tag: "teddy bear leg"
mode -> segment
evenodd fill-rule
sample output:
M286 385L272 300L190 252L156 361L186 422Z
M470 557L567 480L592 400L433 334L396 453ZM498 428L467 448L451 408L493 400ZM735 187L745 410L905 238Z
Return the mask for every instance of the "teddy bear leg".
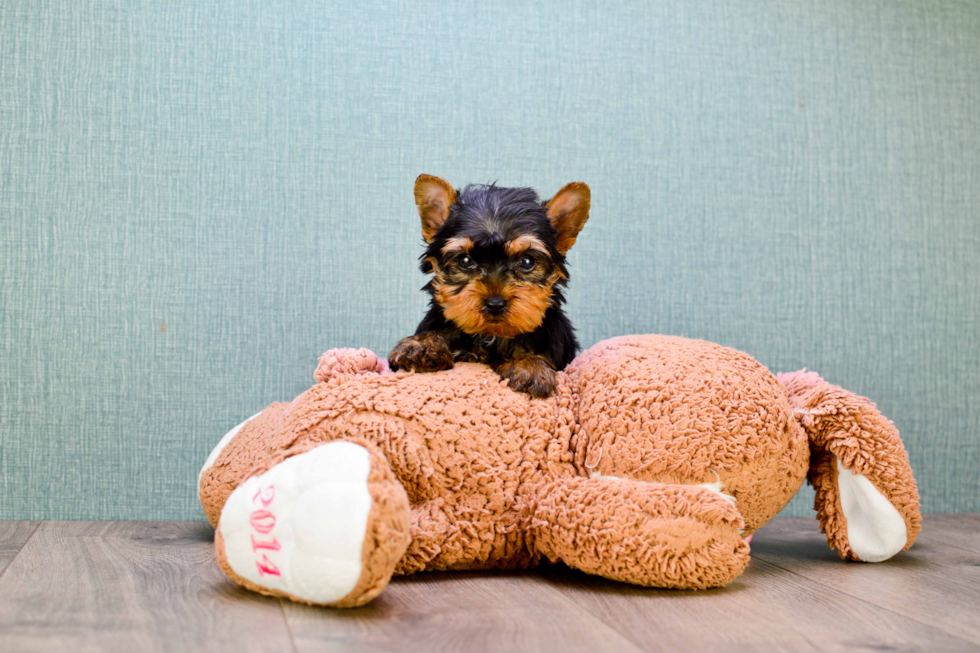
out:
M907 455L896 428L868 399L828 383L814 373L805 371L778 375L787 390L791 405L810 441L811 457L808 479L816 490L815 505L820 523L830 545L842 558L870 562L881 562L912 546L921 525L918 494Z
M246 420L224 435L212 451L198 476L199 499L204 513L212 526L216 527L223 507L231 493L259 461L267 457L265 443L288 410L288 404L275 403Z
M394 575L406 575L426 571L445 569L457 560L462 549L459 539L459 529L445 513L439 500L412 505L410 520L410 541L406 551L395 568Z
M354 607L370 601L384 589L409 542L410 507L404 487L397 481L385 457L370 443L335 440L269 462L267 468L260 467L234 490L223 507L215 535L217 556L222 569L237 583L266 595L287 597L301 602L339 607Z
M686 589L701 589L723 586L741 574L749 560L749 547L739 533L744 523L733 503L706 487L652 483L606 477L583 478L559 479L546 486L540 496L529 527L532 546L536 552L554 561L561 561L580 570L612 579L645 586Z

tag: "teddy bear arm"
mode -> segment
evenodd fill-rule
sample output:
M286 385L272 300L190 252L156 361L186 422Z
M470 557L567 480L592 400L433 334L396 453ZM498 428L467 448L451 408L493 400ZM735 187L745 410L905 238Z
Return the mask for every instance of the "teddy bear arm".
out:
M605 477L585 478L579 477L556 480L541 489L529 526L529 540L535 553L592 574L644 586L687 589L701 589L725 585L742 573L749 560L749 546L741 537L742 518L733 504L718 494L699 486L659 484Z

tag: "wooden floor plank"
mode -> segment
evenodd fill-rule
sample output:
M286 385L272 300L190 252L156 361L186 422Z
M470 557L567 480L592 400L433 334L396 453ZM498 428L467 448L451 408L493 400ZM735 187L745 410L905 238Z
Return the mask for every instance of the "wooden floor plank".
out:
M37 528L40 522L36 521L0 521L0 575L2 575L5 569L16 556Z
M938 539L948 544L980 553L980 513L963 513L959 514L947 514L925 515L923 519L923 530L929 538Z
M980 646L980 553L946 543L950 528L956 530L956 521L947 520L942 528L930 528L931 519L927 518L926 525L913 548L879 564L844 562L829 548L815 521L807 519L777 519L759 531L752 543L752 556L822 585L904 616L908 620L931 625Z
M215 563L211 528L203 522L44 522L0 578L0 651L228 651L292 650L288 629L278 601L246 591L230 582Z
M704 591L681 591L646 589L594 577L559 566L541 570L568 597L648 651L754 651L919 650L976 651L973 645L937 629L926 626L784 571L759 560L753 560L742 576L726 588Z
M329 651L396 651L436 653L442 651L560 651L564 653L642 650L568 599L559 589L533 572L521 573L512 572L458 573L421 574L395 579L380 597L367 606L354 610L328 610L284 602L284 607L298 652Z
M980 515L926 516L924 532L914 549L878 566L842 562L831 552L813 520L777 519L757 534L752 544L754 560L745 574L728 588L704 592L651 590L608 581L555 565L536 572L423 574L397 579L373 604L357 610L329 610L265 598L238 587L223 576L214 559L212 531L205 523L0 522L0 651L302 651L443 651L526 650L530 651L745 650L980 650L980 543Z

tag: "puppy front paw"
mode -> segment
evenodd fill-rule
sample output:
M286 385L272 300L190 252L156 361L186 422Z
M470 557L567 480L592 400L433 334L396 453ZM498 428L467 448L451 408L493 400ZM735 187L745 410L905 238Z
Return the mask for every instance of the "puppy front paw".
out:
M399 341L389 355L389 363L392 369L399 370L411 370L419 372L433 372L451 369L454 363L453 355L445 338L437 333L425 333L407 337Z
M556 383L556 372L554 368L545 358L538 356L526 356L507 361L497 367L497 371L501 378L509 381L510 388L516 391L525 393L535 398L546 398L553 394Z

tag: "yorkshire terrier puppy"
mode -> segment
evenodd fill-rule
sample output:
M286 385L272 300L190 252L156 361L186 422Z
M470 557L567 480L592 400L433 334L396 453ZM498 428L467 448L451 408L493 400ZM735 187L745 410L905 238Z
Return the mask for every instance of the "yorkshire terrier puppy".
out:
M402 339L389 354L391 368L429 372L451 369L455 361L487 363L514 389L542 399L554 392L557 371L563 369L577 353L578 345L571 323L562 311L563 291L569 277L564 258L587 220L590 207L590 189L578 181L564 186L550 201L542 202L534 190L527 188L503 188L492 185L468 185L459 194L444 179L422 174L415 182L415 196L427 249L421 257L421 271L434 276L423 289L431 295L430 309L413 336Z

